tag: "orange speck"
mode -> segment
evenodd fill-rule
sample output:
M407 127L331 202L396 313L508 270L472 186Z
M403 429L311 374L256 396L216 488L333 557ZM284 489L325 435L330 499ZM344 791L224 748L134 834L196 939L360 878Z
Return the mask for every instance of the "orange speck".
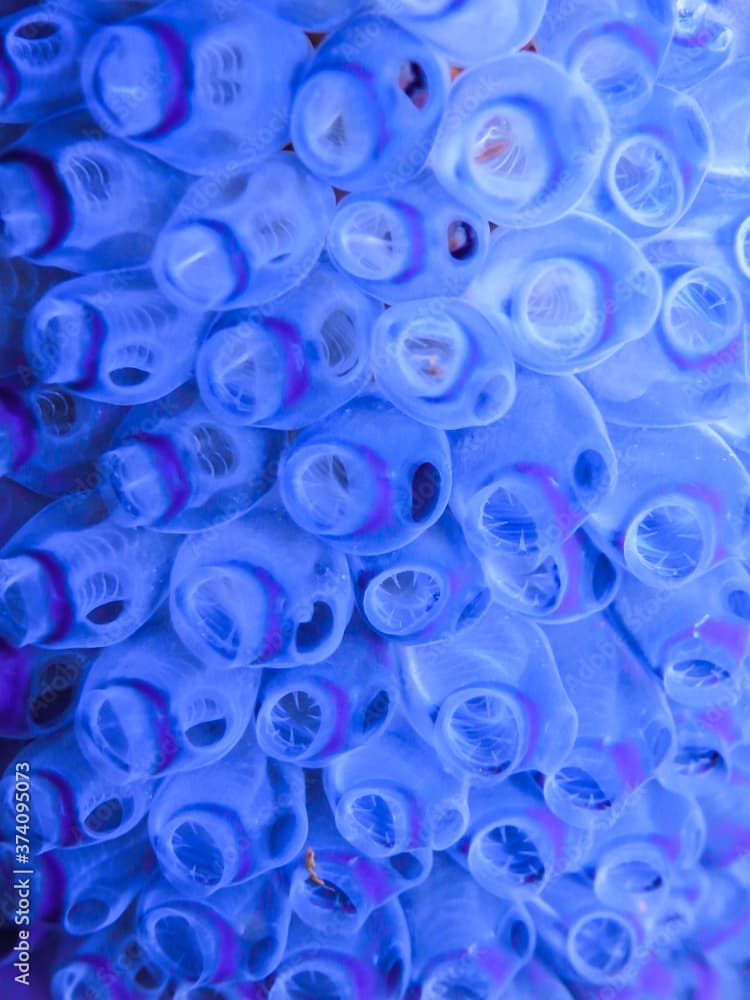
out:
M435 354L427 359L428 363L425 369L426 374L439 377L445 374L444 370L438 366L438 359Z
M305 855L305 866L308 873L309 880L314 884L325 888L325 882L319 877L315 871L315 854L312 847L307 847Z
M498 155L504 152L511 144L508 139L500 139L488 145L482 152L475 155L474 160L478 163L485 163L491 161Z

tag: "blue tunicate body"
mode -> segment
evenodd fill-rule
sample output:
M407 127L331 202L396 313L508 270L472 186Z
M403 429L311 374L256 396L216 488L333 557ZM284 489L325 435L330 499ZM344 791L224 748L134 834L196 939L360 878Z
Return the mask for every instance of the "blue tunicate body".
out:
M222 170L230 157L235 170L263 159L288 141L290 107L295 84L307 63L311 48L301 31L263 14L252 2L234 3L219 20L209 4L196 3L188 10L177 0L122 23L101 29L88 44L83 57L81 72L86 101L92 114L103 129L194 175Z
M34 125L0 156L0 215L3 223L0 257L27 256L36 262L83 272L142 265L148 260L156 237L187 185L187 177L117 139L104 135L84 110L76 110Z
M292 110L291 135L295 150L308 168L317 176L342 189L351 191L378 186L394 187L416 177L427 160L444 109L447 86L447 65L428 43L377 12L364 10L328 37L317 52L308 71L298 87Z

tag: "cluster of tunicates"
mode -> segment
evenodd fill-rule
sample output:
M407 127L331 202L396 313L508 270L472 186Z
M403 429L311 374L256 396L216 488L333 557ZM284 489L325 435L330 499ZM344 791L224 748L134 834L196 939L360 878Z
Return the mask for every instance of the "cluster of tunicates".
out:
M0 994L58 1000L744 1000L750 988L750 401L745 306L750 307L750 30L741 3L711 0L0 0Z

